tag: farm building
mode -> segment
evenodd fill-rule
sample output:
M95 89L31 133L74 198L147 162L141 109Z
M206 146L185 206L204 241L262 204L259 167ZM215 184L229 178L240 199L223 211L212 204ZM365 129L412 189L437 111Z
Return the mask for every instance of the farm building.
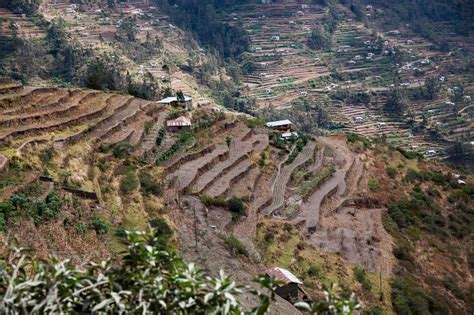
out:
M182 116L178 118L173 120L168 120L166 123L167 129L168 131L173 132L186 129L191 129L192 124L190 119L186 117Z
M268 122L266 124L267 127L280 131L287 132L291 131L292 127L292 123L290 120L286 119L284 120Z
M184 109L188 110L192 110L193 108L192 98L188 96L184 96L184 101L180 100L175 96L173 97L168 97L158 102L158 103L162 104L169 105L176 107L181 107Z
M275 291L279 296L293 303L299 301L308 301L309 297L308 296L301 286L302 282L288 270L278 267L274 267L266 271L266 274L271 277L274 277L275 279L283 282L283 285L279 286Z

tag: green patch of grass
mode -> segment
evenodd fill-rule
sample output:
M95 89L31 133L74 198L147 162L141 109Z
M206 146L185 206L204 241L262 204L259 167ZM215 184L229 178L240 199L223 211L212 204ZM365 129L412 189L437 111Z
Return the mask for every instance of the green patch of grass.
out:
M137 177L134 171L129 170L121 177L120 182L120 187L119 185L120 191L124 194L129 194L136 190L138 186L138 182Z
M110 226L110 225L103 220L99 218L95 218L91 221L90 226L96 231L97 235L104 235L108 233Z
M370 281L367 276L365 269L360 266L356 266L353 270L355 279L360 283L365 291L371 291L372 287L372 285Z
M350 143L354 143L359 142L363 144L364 148L368 148L371 147L371 142L368 138L358 135L354 133L347 133L346 136L348 142Z
M244 244L238 239L233 235L227 236L224 240L225 243L232 252L237 255L242 255L248 257L249 257L249 254Z
M180 133L177 140L168 150L161 154L159 158L158 157L158 162L164 162L168 160L183 147L191 143L194 139L191 133Z
M144 195L150 195L161 196L162 192L160 185L153 181L152 177L148 174L144 172L139 172L140 189Z
M254 128L260 126L265 126L266 122L262 117L257 117L253 118L244 118L242 119L245 124L248 128Z
M372 178L368 180L368 186L371 191L377 191L379 187L379 184L377 180L373 178Z

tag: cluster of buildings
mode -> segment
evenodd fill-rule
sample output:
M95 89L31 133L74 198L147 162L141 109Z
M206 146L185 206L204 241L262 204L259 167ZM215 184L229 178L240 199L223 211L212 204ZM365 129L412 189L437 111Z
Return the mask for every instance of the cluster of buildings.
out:
M161 104L190 111L193 109L193 102L192 97L184 95L181 99L176 96L167 97L159 101L158 103ZM178 118L166 121L166 129L171 132L175 132L185 130L189 130L192 128L192 124L191 119L185 116L180 116Z

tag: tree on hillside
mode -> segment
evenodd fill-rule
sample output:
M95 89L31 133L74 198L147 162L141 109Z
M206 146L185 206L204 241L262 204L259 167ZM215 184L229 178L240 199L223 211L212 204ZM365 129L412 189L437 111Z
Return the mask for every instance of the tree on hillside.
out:
M331 48L332 40L331 35L327 32L325 30L321 25L317 25L312 31L307 43L309 48L314 50L329 49Z
M42 0L0 0L0 7L6 7L12 10L13 12L23 14L31 15L35 13L38 9L40 5L41 1Z
M425 87L426 95L428 99L434 99L436 98L438 93L439 87L437 80L433 78L427 78L425 81Z
M179 89L176 93L176 97L178 102L184 102L185 100L185 98L184 93L180 90Z
M401 90L399 89L391 89L388 93L387 99L385 104L384 106L384 110L388 113L394 115L402 115L406 109L407 107L406 100Z
M136 27L136 22L135 20L130 18L125 18L127 19L123 19L117 31L117 37L122 40L135 41L136 41L137 30Z

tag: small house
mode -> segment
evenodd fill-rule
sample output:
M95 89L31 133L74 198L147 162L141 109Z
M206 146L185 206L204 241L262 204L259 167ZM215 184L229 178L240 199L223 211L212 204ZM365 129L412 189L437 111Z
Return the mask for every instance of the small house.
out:
M275 35L271 37L271 40L274 41L279 41L280 40L280 36Z
M427 150L425 154L425 156L430 157L436 156L437 155L437 151L432 149L428 150Z
M288 132L292 130L292 123L290 120L286 119L285 120L281 120L277 121L267 122L266 125L269 128L284 132Z
M460 179L458 179L458 184L462 186L465 186L466 184L466 182L464 180Z
M177 99L179 98L175 96L173 97L168 97L158 102L159 104L170 105L176 107L181 107L184 109L188 110L192 110L193 108L192 98L188 96L184 96L184 99Z
M354 119L355 122L358 123L362 123L364 120L365 119L361 116L356 116Z
M186 117L182 116L178 118L173 120L168 120L166 123L167 130L171 132L174 132L182 130L187 130L191 129L192 125L191 120Z
M274 267L266 271L267 275L276 279L282 282L283 284L276 288L275 292L281 297L286 300L292 303L299 301L309 301L308 294L303 290L302 286L302 282L294 275L289 271L285 269L278 267Z

